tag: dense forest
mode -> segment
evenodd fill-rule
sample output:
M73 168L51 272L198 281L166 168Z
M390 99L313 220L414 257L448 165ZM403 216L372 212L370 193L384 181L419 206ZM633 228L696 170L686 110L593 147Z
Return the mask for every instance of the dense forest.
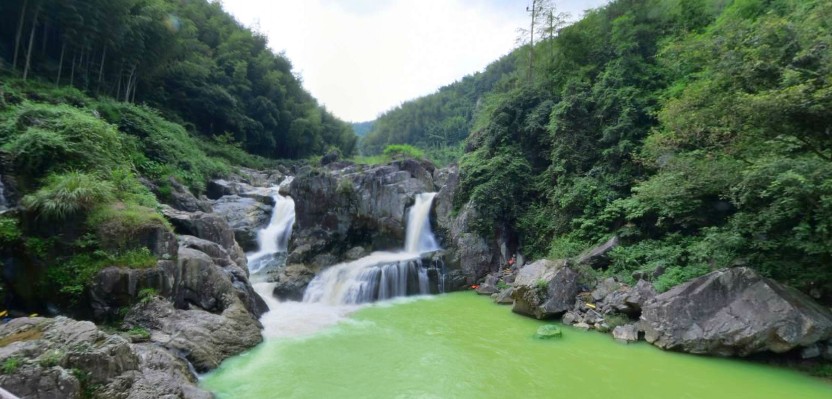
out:
M95 96L107 96L125 102L147 104L160 110L165 117L182 124L195 133L238 143L249 152L273 158L297 158L322 153L334 145L347 155L352 152L356 138L349 126L318 105L315 99L304 90L288 59L271 51L264 36L243 27L215 1L127 0L8 0L0 3L0 71L13 72L24 80L38 79L59 86L75 87Z
M747 265L820 298L832 299L832 67L832 2L820 0L617 0L558 32L555 37L538 36L535 46L526 45L496 64L502 70L515 71L485 94L470 90L474 76L382 115L363 146L377 151L380 144L403 142L429 147L435 136L427 126L452 125L457 118L462 130L445 143L466 138L468 152L459 159L463 175L458 207L470 200L476 205L483 233L498 225L515 233L521 250L532 256L569 257L618 235L622 245L614 250L608 272L627 280L634 275L655 275L660 289L724 266ZM550 2L534 1L544 14ZM465 104L441 111L440 104Z

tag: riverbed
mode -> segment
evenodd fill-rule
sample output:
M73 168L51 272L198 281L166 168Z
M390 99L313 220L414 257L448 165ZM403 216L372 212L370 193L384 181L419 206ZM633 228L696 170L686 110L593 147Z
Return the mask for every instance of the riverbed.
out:
M662 351L646 343L624 344L614 341L610 335L563 327L563 338L554 340L538 340L533 337L538 327L546 323L511 313L509 307L495 305L487 298L464 292L431 297L409 298L362 306L328 306L317 304L269 302L275 310L264 317L266 342L252 350L225 362L215 371L203 377L201 385L223 398L626 398L802 398L832 398L832 384L790 370L738 360L703 357Z

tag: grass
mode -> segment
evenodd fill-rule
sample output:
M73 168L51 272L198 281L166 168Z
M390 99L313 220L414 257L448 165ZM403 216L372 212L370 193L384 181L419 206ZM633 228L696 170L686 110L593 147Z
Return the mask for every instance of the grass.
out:
M4 374L12 374L17 371L23 362L20 358L16 357L10 357L5 360L0 366L0 371Z
M100 205L108 203L115 199L115 187L112 183L100 179L94 175L81 172L75 171L49 176L46 180L45 185L35 192L24 197L22 203L28 210L43 218L56 221L62 221L73 215L90 210Z

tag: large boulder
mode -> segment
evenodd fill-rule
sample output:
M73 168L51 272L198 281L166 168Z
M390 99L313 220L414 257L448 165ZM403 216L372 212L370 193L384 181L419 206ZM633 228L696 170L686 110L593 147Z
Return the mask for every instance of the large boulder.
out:
M805 347L832 337L832 312L816 303L807 296L793 289L761 276L750 268L741 267L716 271L676 287L657 296L643 306L641 318L646 340L661 348L699 354L727 356L745 356L760 352L783 353L799 347Z
M238 299L234 298L228 307L219 314L210 313L197 309L188 310L176 309L170 302L157 298L138 304L128 313L124 321L127 326L140 326L151 331L151 341L170 349L182 352L200 373L217 367L223 360L249 349L262 342L261 330L262 325L245 307Z
M233 231L236 240L244 251L253 251L257 250L257 243L258 231L268 225L271 215L272 207L264 203L257 199L248 197L242 197L238 195L226 195L213 202L214 213L224 217Z
M180 273L176 261L158 261L156 267L145 269L135 269L123 267L107 267L96 274L88 291L93 315L98 321L117 318L121 309L130 306L138 301L140 293L145 289L166 297L175 297L178 290L178 281Z
M189 235L217 243L226 250L233 261L243 269L246 265L246 254L236 241L234 232L224 217L213 213L178 211L168 206L162 205L162 214L170 221L178 234Z
M566 261L551 261L543 259L521 268L515 280L512 296L514 300L513 312L530 316L540 319L558 317L573 307L575 303L575 296L579 293L578 273L568 267Z
M147 399L165 397L200 399L212 398L211 394L198 388L196 376L191 373L185 360L157 345L151 344L134 344L124 337L99 330L93 323L60 317L54 319L42 318L17 318L0 327L0 339L4 344L0 349L0 363L18 365L8 368L0 376L0 386L21 398L67 398L78 399L86 397L90 394L94 397L124 399Z
M281 300L301 301L308 285L315 276L315 271L306 266L299 264L293 264L281 269L275 280L275 286L273 290L273 295Z
M610 265L611 260L609 257L609 253L614 249L619 246L620 242L618 236L614 236L607 241L605 243L590 249L578 256L575 260L575 264L580 265L586 265L593 268L600 269L605 268Z

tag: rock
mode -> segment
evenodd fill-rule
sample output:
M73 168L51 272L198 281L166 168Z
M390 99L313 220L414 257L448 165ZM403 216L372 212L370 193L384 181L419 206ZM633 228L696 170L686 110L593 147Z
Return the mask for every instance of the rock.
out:
M369 255L364 248L360 246L356 246L347 251L344 255L346 261L354 261Z
M512 295L513 291L513 287L508 287L508 288L501 290L499 293L495 294L494 301L495 303L508 305L513 304L513 300Z
M180 247L178 265L181 275L180 285L182 289L176 298L176 302L179 307L184 307L180 303L187 303L195 305L204 310L217 313L222 312L234 304L235 300L239 300L247 310L257 317L268 311L266 304L253 289L246 277L245 272L234 264L223 267L218 266L210 256L205 253L186 247Z
M619 238L615 236L603 244L587 251L579 256L574 262L578 265L587 265L593 268L598 269L606 268L610 264L609 253L611 251L619 245Z
M534 338L543 339L547 339L558 338L562 337L562 332L560 328L556 325L548 324L538 328Z
M226 309L219 314L215 314L196 309L192 310L175 309L170 302L156 298L139 304L128 313L124 320L125 326L140 326L151 331L151 341L170 349L183 353L199 373L214 369L224 360L253 347L263 341L259 330L263 327L256 318L248 311L238 299L234 298Z
M284 300L301 301L308 285L315 276L314 271L304 265L299 264L288 265L281 270L276 279L276 283L273 291L273 295L280 300Z
M816 343L817 344L810 345L801 349L800 354L801 359L812 359L820 357L822 353L822 349L821 345Z
M32 364L27 364L22 366L12 374L0 375L0 386L19 398L36 399L82 398L80 382L70 371L59 367L45 368ZM0 395L4 399L11 399L4 395Z
M165 203L176 209L181 211L192 212L202 211L203 212L212 212L211 204L198 199L183 185L177 181L174 177L170 177L168 180L170 188L170 193L167 195L161 195L158 191L154 191L157 195L159 197L163 199Z
M563 316L561 321L565 324L570 325L575 323L579 318L579 316L572 312L566 312Z
M766 351L781 353L800 347L804 347L832 337L832 312L816 303L804 294L761 276L750 268L742 267L730 269L722 269L683 284L657 296L643 306L642 315L646 340L661 348L699 354L706 354L726 356L743 356Z
M617 282L614 278L610 277L600 282L592 292L591 294L593 299L596 301L601 301L605 299L608 295L617 290L621 287L621 284Z
M832 341L827 341L827 342L823 349L822 354L823 359L827 360L828 361L832 361Z
M628 343L638 341L638 327L634 324L627 324L629 325L618 326L613 329L613 336L615 340Z
M573 325L575 328L580 329L586 331L588 331L591 327L590 325L584 322L580 322Z
M595 330L604 333L606 333L610 331L610 326L604 322L596 322L593 326Z
M225 218L234 233L235 239L244 251L253 251L257 250L257 238L259 230L268 225L271 218L272 207L265 204L253 198L241 197L236 195L222 196L221 198L213 202L214 213Z
M234 233L225 218L219 215L209 213L197 212L192 213L188 212L178 211L168 206L162 205L162 214L169 220L174 227L177 233L184 235L189 235L217 243L226 250L230 257L236 264L245 269L246 261L245 253L240 246L236 242Z
M574 306L575 298L579 291L578 282L578 274L567 266L565 261L556 261L540 260L521 268L515 281L513 294L514 304L512 311L541 319L559 316Z
M583 321L584 322L591 325L598 323L604 320L603 316L601 315L597 312L595 310L589 309L584 316Z
M339 153L335 151L331 151L322 157L320 161L320 165L323 166L328 165L339 160L340 159L340 155Z
M223 179L217 179L215 180L209 181L206 187L206 194L209 199L217 200L224 196L229 196L238 195L242 193L253 189L253 185L239 181L235 181Z
M495 275L488 275L483 283L479 285L476 291L479 295L488 295L495 294L500 292L499 288L496 287L499 281L499 277Z
M148 269L134 269L119 267L109 267L102 270L95 276L89 289L90 305L93 311L93 316L98 320L116 319L121 309L131 306L139 300L139 293L147 289L152 290L159 295L170 298L177 295L177 278L180 274L175 261L159 261L156 267Z
M645 280L639 280L635 286L631 289L625 298L626 304L636 310L640 311L645 303L654 298L657 294L655 289L651 283Z

